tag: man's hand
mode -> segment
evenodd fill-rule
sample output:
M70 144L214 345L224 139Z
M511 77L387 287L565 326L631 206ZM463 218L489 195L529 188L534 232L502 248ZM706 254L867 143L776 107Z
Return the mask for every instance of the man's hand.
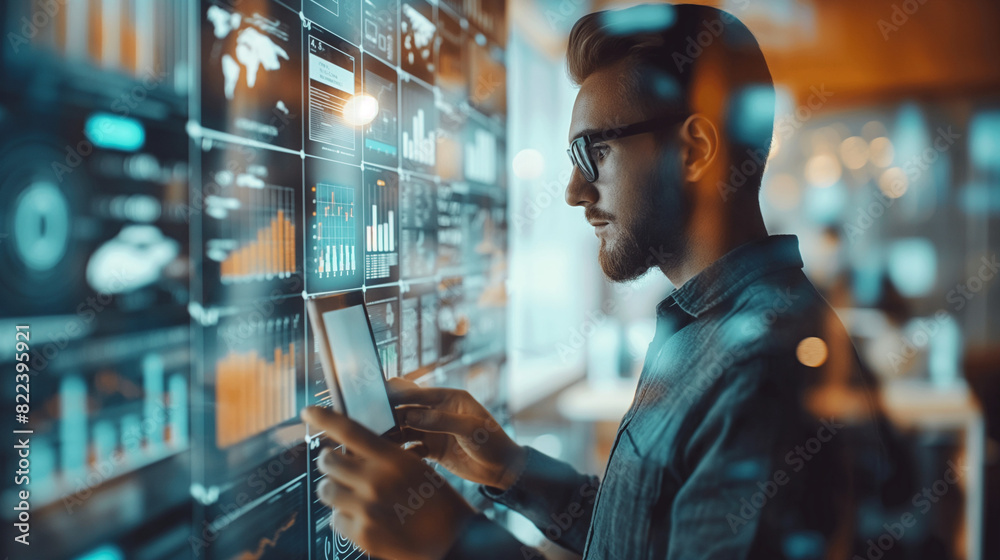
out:
M488 411L467 392L462 390L438 388L422 388L410 381L400 378L393 378L388 381L390 399L396 407L405 440L420 442L409 450L437 462L456 475L473 482L506 490L514 483L524 466L525 456L524 448L516 444L503 430Z
M326 432L326 436L343 445L347 453L326 448L318 456L318 467L326 476L317 487L317 494L321 501L336 509L333 525L340 533L375 556L403 560L439 560L450 548L466 520L475 515L474 510L439 474L413 454L382 438L347 417L325 408L309 407L302 411L302 419L311 426Z

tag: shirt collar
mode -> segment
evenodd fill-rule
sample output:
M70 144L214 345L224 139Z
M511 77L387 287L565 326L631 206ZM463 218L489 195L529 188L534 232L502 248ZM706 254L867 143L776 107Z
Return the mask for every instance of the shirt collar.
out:
M802 268L803 264L796 235L772 235L762 239L746 243L732 250L690 279L659 303L656 309L658 317L665 317L677 308L693 317L697 317L728 298L735 296L743 288L764 275L786 268Z

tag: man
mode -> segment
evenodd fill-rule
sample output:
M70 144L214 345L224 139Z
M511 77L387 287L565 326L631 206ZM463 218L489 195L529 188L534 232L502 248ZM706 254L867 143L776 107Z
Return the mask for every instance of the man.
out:
M841 324L801 271L802 263L795 236L768 236L760 214L758 192L773 132L774 92L769 71L754 37L736 18L718 9L689 5L651 5L584 16L571 31L568 50L568 70L580 89L573 109L569 152L575 168L565 194L568 204L581 207L600 240L599 262L611 281L631 281L656 265L678 289L656 306L657 330L649 347L633 404L622 420L604 477L599 481L533 449L516 445L467 393L392 380L391 391L407 436L418 445L405 451L331 412L310 408L303 416L352 452L348 455L324 452L320 462L329 479L318 490L321 499L337 508L340 531L377 556L420 559L541 558L540 551L524 546L469 505L416 457L432 458L457 475L479 484L483 494L525 515L552 540L588 559L846 558L857 548L857 508L877 479L856 465L878 441L869 431L875 411L853 349ZM420 489L419 509L407 502Z

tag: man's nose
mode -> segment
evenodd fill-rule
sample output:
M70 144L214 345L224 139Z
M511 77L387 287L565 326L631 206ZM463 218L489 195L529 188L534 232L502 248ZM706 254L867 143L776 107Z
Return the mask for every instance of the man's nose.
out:
M597 203L598 193L594 185L585 179L579 169L574 166L570 179L565 191L565 201L571 206L586 206Z

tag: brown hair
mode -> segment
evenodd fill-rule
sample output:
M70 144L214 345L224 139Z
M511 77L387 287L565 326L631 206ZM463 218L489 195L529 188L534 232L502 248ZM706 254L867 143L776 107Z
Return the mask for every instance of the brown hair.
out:
M713 7L688 4L645 4L620 10L590 13L578 20L570 33L567 54L567 68L572 81L579 86L594 72L623 61L627 63L621 83L623 102L637 104L649 118L668 111L691 111L692 90L696 77L710 71L714 77L711 83L721 85L725 90L719 110L732 164L740 167L748 154L756 154L758 172L751 174L756 192L765 166L760 162L761 153L765 161L771 144L774 116L774 89L769 69L757 41L747 27L730 13Z

